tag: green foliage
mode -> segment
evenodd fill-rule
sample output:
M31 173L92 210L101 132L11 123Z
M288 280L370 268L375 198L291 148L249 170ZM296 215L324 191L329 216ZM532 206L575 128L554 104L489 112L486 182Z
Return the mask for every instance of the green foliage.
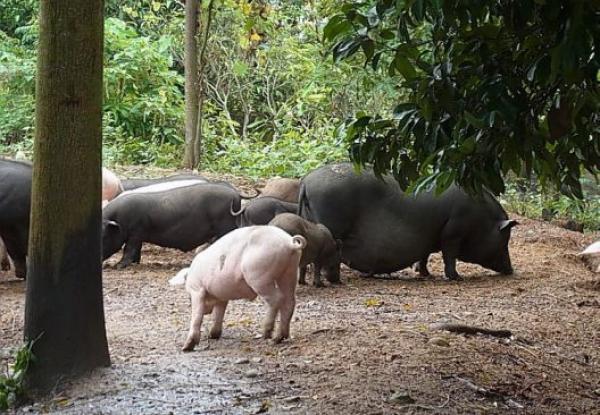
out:
M160 155L156 150L169 148L182 143L183 105L182 87L184 78L172 69L173 61L169 52L173 41L171 36L164 35L155 40L137 34L135 30L124 22L115 18L108 18L105 25L105 67L104 76L105 88L104 111L104 141L107 146L120 148L110 153L118 156L118 161L136 164L154 162Z
M600 67L598 19L600 15L600 3L565 0L528 1L471 0L444 2L429 0L371 0L341 5L324 29L325 38L330 41L334 60L339 61L360 53L364 55L365 63L388 74L405 93L398 98L392 116L359 112L346 126L347 139L351 146L351 157L358 164L373 163L376 173L392 171L403 187L413 184L415 189L436 186L439 192L455 181L474 193L485 186L497 194L504 191L504 178L511 171L517 174L535 172L543 184L554 184L567 194L582 198L580 179L582 166L595 175L600 167L600 93L598 82Z
M557 220L572 220L583 225L586 231L596 231L600 230L600 194L596 193L594 194L590 193L585 195L584 199L576 199L570 198L564 195L555 194L551 195L530 189L525 192L521 189L513 182L509 181L506 190L501 199L506 208L510 211L530 218L539 219L545 219L548 213Z
M14 362L8 366L4 374L0 374L0 410L5 410L17 404L24 396L23 379L31 363L35 361L35 357L32 352L34 341L31 341L16 351Z
M276 140L266 144L260 141L245 141L228 137L217 141L211 140L206 142L207 168L216 172L225 172L254 178L279 176L292 177L300 177L325 163L343 160L346 156L346 150L339 139L334 139L331 131L325 131L317 136L308 137L300 131L291 130L284 134Z
M35 87L34 75L35 71L35 57L31 50L22 46L20 41L10 38L0 31L0 45L4 46L0 50L0 109L0 147L20 142L25 138L31 136L33 124L34 106L33 94Z
M135 164L156 163L162 165L175 165L181 157L183 110L183 77L174 69L175 63L171 52L177 41L175 36L168 33L153 37L141 36L126 22L113 18L107 18L105 23L104 114L104 135L105 153L108 161ZM31 159L35 102L35 85L37 26L34 20L33 24L15 29L16 37L12 37L0 32L0 119L0 151L13 154L22 151Z
M301 175L306 173L308 167L314 167L327 160L344 158L347 150L332 136L335 128L359 106L374 109L390 103L396 89L375 73L368 74L358 70L353 63L334 66L323 58L321 45L320 6L304 2L287 2L278 7L271 7L268 2L230 2L225 3L230 7L219 10L212 25L221 29L212 33L208 46L205 89L207 95L203 124L205 157L202 168L232 170L253 175ZM314 155L305 153L303 157L297 157L299 147L303 147L302 151L315 151ZM281 155L266 157L273 152Z
M39 0L3 0L0 9L0 31L10 36L14 36L17 35L17 29L22 27L28 24L37 12L37 5Z

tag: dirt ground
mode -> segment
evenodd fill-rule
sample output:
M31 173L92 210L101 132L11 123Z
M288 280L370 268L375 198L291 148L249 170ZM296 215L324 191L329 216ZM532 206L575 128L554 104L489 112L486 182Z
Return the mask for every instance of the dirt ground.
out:
M252 414L256 413L311 414L382 414L401 413L470 414L475 413L600 414L600 276L589 271L575 254L600 236L567 231L547 223L518 218L520 225L513 229L510 250L516 274L502 277L477 266L459 263L458 270L465 280L451 283L441 279L442 267L440 255L434 255L429 265L434 277L423 279L410 269L386 277L366 278L347 268L342 272L343 285L320 288L299 286L291 339L277 346L257 338L265 309L260 300L231 302L226 313L222 340L210 340L205 337L193 353L181 353L190 318L190 301L183 287L170 287L166 281L191 262L194 254L145 245L141 263L120 271L111 266L120 258L115 254L104 271L105 310L112 365L77 381L59 383L50 399L20 408L17 413L112 414ZM4 273L0 275L0 363L3 368L12 349L20 345L22 338L25 284ZM513 331L510 340L484 335L469 336L436 330L433 324L450 322ZM231 177L226 178L239 185L248 184ZM211 318L203 324L206 331Z

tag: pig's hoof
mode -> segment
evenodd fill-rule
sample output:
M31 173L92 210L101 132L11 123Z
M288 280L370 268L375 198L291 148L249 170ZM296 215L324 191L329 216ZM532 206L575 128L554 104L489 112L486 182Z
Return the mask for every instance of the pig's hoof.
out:
M222 333L222 331L220 330L211 330L209 333L209 338L212 339L218 339L221 337Z
M194 350L194 347L199 343L193 340L187 340L181 350L184 352L189 352Z
M266 340L271 339L272 335L272 331L264 331L262 335L262 338Z
M116 269L120 270L125 268L129 265L128 264L119 262L115 266Z
M444 279L448 281L461 281L464 279L458 274L453 274L455 275L444 276Z
M273 344L280 344L283 340L287 338L289 336L282 335L280 334L275 337L274 336L273 341L272 339Z

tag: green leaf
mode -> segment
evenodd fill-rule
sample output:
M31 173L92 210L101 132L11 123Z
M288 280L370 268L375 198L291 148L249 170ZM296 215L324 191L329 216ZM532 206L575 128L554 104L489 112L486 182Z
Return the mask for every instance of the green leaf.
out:
M235 61L232 68L233 72L236 76L242 77L246 75L248 71L248 66L245 62L239 61Z
M396 54L394 61L394 65L397 70L403 75L405 79L410 81L416 77L416 72L413 66L410 62L404 55Z
M395 39L396 35L395 34L392 30L386 29L381 31L380 30L379 35L380 37L385 40L391 40Z
M372 117L368 116L362 116L352 123L353 126L357 128L362 128L369 124L370 120L371 122Z
M361 42L361 47L365 55L366 62L370 61L374 54L375 46L374 41L368 38L366 38Z
M371 63L372 69L376 71L381 57L383 52L381 51L376 53L375 53L371 61Z
M340 15L336 15L331 18L323 29L323 36L325 40L331 40L338 36L338 35L345 34L352 29L352 25L347 19L345 15L341 14Z
M476 144L475 139L473 136L466 138L461 144L460 147L460 152L465 155L469 155L473 153L475 149Z
M471 125L475 127L480 129L485 128L485 124L483 120L479 119L472 114L468 111L464 110L464 116L467 122Z

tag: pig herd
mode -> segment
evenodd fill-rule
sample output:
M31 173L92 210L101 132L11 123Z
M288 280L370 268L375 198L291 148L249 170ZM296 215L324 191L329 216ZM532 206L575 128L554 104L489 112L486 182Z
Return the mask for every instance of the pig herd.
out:
M243 195L228 182L211 180L198 175L179 175L156 179L137 179L121 180L107 169L103 169L102 256L104 260L123 249L117 269L141 262L141 244L146 243L187 251L203 246L189 267L182 270L169 282L173 285L184 284L191 298L192 312L189 334L182 350L189 351L199 342L203 315L213 313L213 323L209 336L217 339L221 334L223 318L228 300L261 297L268 306L263 332L264 338L272 338L275 318L279 315L280 324L273 341L279 341L289 336L289 326L295 306L296 283L305 283L306 267L312 263L314 287L322 286L321 272L330 284L340 283L340 263L367 274L388 273L416 265L421 275L429 275L427 264L430 253L442 251L445 279L460 280L456 267L456 260L473 263L503 274L511 274L513 270L508 249L511 228L516 225L492 195L470 196L458 187L451 187L440 195L425 192L415 196L404 194L394 179L386 176L378 178L368 168L358 173L349 162L324 166L307 174L303 179L273 179L256 195ZM31 165L24 162L0 159L0 235L13 262L16 276L25 279L31 186ZM0 258L3 270L9 265L5 258Z

